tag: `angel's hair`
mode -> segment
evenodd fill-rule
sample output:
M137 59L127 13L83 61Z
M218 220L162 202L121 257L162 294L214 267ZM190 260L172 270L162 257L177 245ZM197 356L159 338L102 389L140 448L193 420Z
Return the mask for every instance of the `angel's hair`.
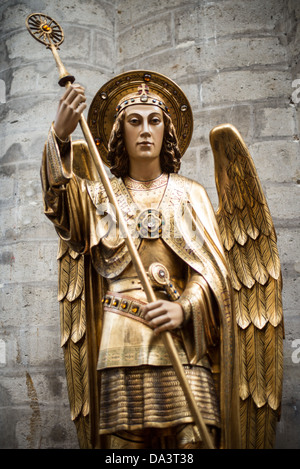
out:
M108 154L107 158L111 168L110 169L113 175L117 177L126 177L129 173L129 158L126 150L123 136L124 134L124 128L125 110L123 110L117 117L114 123L108 146ZM164 134L160 158L161 168L164 173L178 173L181 163L181 158L182 156L180 152L175 128L169 115L163 112L164 126Z

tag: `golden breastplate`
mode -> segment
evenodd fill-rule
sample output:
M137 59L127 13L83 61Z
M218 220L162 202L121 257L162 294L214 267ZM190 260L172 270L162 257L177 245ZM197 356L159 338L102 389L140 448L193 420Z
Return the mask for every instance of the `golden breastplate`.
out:
M110 368L124 366L153 365L171 365L170 360L160 336L155 336L151 328L142 322L123 315L117 314L105 306L103 320L103 330L98 363L98 369ZM147 273L151 264L157 262L164 265L168 270L170 278L181 293L184 287L186 272L185 264L164 242L160 237L153 239L142 239L138 252ZM144 183L130 179L125 182L133 200L142 211L150 208L157 209L162 198L168 181L168 176L164 174L152 182ZM122 295L128 295L132 298L147 303L147 299L131 261L120 275L111 279L107 279L108 292ZM175 337L175 344L182 363L189 363L179 337ZM169 299L162 287L155 287L155 294L158 299Z
M148 273L150 265L157 262L164 265L168 270L171 282L175 284L180 294L184 287L186 276L186 266L182 260L159 238L154 240L149 240L145 239L142 241L138 251L146 271ZM138 278L134 267L131 262L126 269L115 279L108 280L108 291L129 294L142 301L147 301L145 293ZM154 284L156 297L162 299L167 299L165 291Z
M186 265L163 241L159 236L159 222L156 222L156 216L154 215L158 210L160 202L164 194L168 180L168 174L162 174L161 176L152 181L136 181L131 178L127 177L124 182L129 193L134 201L145 215L137 220L140 225L141 230L149 228L150 237L147 238L146 233L142 233L142 240L138 251L142 262L147 273L151 264L157 262L164 265L167 269L169 273L171 281L182 291L186 274ZM138 299L146 301L146 297L136 273L134 266L131 262L124 271L118 277L108 281L108 290L113 292L124 293L128 293ZM165 298L167 294L161 289L155 288L157 298ZM153 231L157 231L157 237L153 237ZM147 212L149 209L149 218L147 218Z

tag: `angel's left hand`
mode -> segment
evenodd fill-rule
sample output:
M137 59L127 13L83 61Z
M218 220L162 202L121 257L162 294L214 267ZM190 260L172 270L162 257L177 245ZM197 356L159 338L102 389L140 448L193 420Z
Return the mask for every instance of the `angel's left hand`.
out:
M163 300L159 300L150 303L143 307L143 317L148 321L150 326L154 329L155 334L158 334L163 331L170 331L179 327L180 327L183 322L184 318L183 310L180 304L171 301Z

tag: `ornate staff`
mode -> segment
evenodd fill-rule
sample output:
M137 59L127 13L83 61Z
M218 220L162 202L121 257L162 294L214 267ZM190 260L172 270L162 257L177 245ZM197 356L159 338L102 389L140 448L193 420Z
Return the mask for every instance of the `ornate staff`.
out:
M148 302L155 302L156 298L152 287L132 238L129 232L111 185L110 181L87 123L82 114L79 122L88 145L90 153L92 157L110 202L114 206L118 223L121 230L124 234L126 244L137 273L146 294ZM59 85L63 87L68 86L75 81L75 77L68 73L59 57L57 50L64 39L63 31L59 24L50 17L39 13L35 13L28 16L26 20L27 29L34 38L49 48L53 54L57 66L59 71ZM211 438L195 400L181 363L170 332L161 332L164 344L167 350L171 361L188 403L190 411L205 445L210 449L214 449Z

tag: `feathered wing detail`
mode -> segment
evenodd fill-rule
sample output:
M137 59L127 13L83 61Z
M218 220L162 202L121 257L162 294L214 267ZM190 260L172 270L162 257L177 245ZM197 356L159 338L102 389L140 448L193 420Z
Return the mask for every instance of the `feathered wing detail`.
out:
M84 278L82 271L84 268L84 256L76 253L70 249L64 241L60 240L58 256L59 268L59 291L58 296L60 304L61 346L63 347L71 417L77 428L79 443L81 448L90 448L90 440L88 420L89 410L88 379L87 348L86 323L86 317L84 295L85 291Z
M101 327L101 315L102 281L93 269L89 255L78 254L70 248L66 242L60 239L57 258L58 262L58 298L60 305L60 315L61 345L63 349L71 417L75 424L80 447L86 450L97 446L97 437L98 433L95 406L97 406L97 389L96 364L99 342L99 327ZM88 165L89 157L86 144L82 142L76 142L73 146L74 170L78 176L89 179L96 178L94 170Z
M282 384L283 350L283 318L281 296L282 284L280 264L275 231L269 210L252 158L239 132L231 125L225 124L211 130L210 140L215 162L215 175L219 201L219 207L216 214L225 253L229 264L233 288L233 301L238 330L239 361L240 369L240 407L242 442L244 448L272 448L275 441L276 424L280 416Z

